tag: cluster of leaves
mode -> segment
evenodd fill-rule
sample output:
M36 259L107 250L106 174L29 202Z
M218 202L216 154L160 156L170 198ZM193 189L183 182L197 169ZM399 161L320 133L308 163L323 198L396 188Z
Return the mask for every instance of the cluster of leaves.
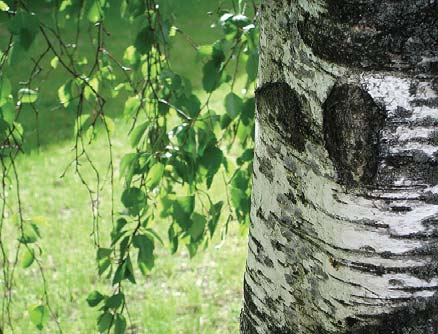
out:
M256 7L249 9L246 1L240 1L233 11L218 9L218 23L222 31L222 38L207 45L193 45L202 66L202 92L194 90L190 80L173 71L169 50L173 39L185 34L168 17L164 17L156 0L122 0L120 11L127 27L134 32L134 39L128 41L121 60L105 45L110 36L107 32L105 17L115 4L106 0L66 0L52 4L55 26L46 25L25 1L5 1L0 1L0 9L8 18L10 40L0 57L0 74L4 66L14 67L36 40L40 39L46 47L37 59L25 85L17 90L4 75L0 75L0 156L12 162L21 147L23 131L17 120L22 104L28 104L38 113L38 100L42 98L35 87L43 81L36 79L46 61L51 70L63 69L68 75L57 91L59 102L65 109L76 113L75 136L75 155L71 164L89 192L92 205L94 239L97 251L96 261L99 275L110 280L113 293L91 292L87 299L90 307L99 307L100 315L97 322L99 332L125 333L127 327L124 282L136 283L136 271L147 276L154 266L156 244L168 245L172 254L183 244L193 257L199 249L207 246L214 235L220 221L225 221L225 231L230 221L237 221L243 225L249 222L250 197L254 128L254 99L251 93L256 77L258 57L257 44L258 34L253 18L244 14L251 11L255 17ZM115 98L127 99L121 117L131 124L128 140L133 150L122 158L119 172L124 181L124 190L120 197L124 210L115 214L109 244L102 243L99 234L99 207L102 178L87 149L98 134L97 127L101 126L107 135L109 158L107 174L113 185L114 171L111 150L111 135L115 129L115 122L105 114L106 100ZM41 329L48 320L50 308L47 297L44 303L30 307L31 320ZM94 51L91 58L78 51L81 28L87 20ZM224 100L224 112L217 112L210 107L211 96L224 84L230 89ZM30 267L35 260L35 250L28 245L36 241L23 232L20 241L26 248L23 259L23 267ZM80 170L85 161L95 172L95 184L91 186ZM168 222L167 240L163 241L155 229L155 225ZM76 24L76 35L68 37L74 42L66 42L62 30ZM211 187L223 187L224 198L212 198ZM246 80L242 92L236 92L236 79L243 76ZM3 167L3 175L7 174L7 167Z

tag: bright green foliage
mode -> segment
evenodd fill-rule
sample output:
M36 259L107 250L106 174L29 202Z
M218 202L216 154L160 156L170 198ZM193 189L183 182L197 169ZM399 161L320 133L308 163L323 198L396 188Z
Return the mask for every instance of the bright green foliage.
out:
M18 41L18 46L26 50L29 49L35 39L39 29L39 24L37 16L32 13L22 10L18 10L16 13L8 23L8 28L10 32Z
M241 98L237 95L234 93L229 93L225 98L225 108L228 115L231 119L235 118L242 112L243 108L243 102Z
M126 330L126 326L127 326L125 317L121 314L117 314L115 319L114 326L114 334L124 334Z
M154 253L153 255L154 247L154 241L153 237L151 237L145 234L146 235L136 235L133 239L133 246L138 248L138 265L142 273L145 275L154 267Z
M18 91L18 98L21 103L35 103L38 97L38 93L35 91L31 89L25 88L23 88Z
M0 11L7 11L9 10L9 6L4 1L0 1Z
M104 297L100 292L96 291L92 291L87 298L87 303L88 303L90 307L94 307L98 305L100 302L104 300Z
M26 222L22 225L21 230L21 234L19 239L20 243L26 244L30 244L35 243L40 236L39 229L37 225L35 223L31 222Z
M29 248L27 246L23 252L22 259L22 267L25 269L31 266L34 261L35 256L34 251L32 248Z
M9 99L11 95L11 85L7 77L3 75L1 76L0 77L0 107L6 104Z
M49 318L49 312L47 306L43 305L34 305L29 308L29 313L31 321L32 321L39 330L42 330L44 326L47 322Z
M121 200L124 205L128 210L129 214L133 216L137 216L146 205L146 196L144 192L140 189L135 187L131 187L133 188L128 188L123 192Z
M60 111L76 115L74 127L74 158L71 165L89 193L92 212L92 239L96 248L96 262L98 274L110 282L112 294L106 295L94 290L86 300L91 307L99 306L98 332L125 333L127 328L125 286L153 273L157 246L164 243L173 254L183 245L191 257L210 243L221 220L227 223L234 221L244 225L249 223L250 196L254 129L254 99L251 92L256 78L258 62L257 42L258 33L245 1L239 1L238 8L217 10L216 14L220 35L216 41L196 47L203 92L194 89L191 80L176 72L169 57L172 44L181 31L170 13L160 12L159 0L91 1L64 0L60 2L48 1L53 17L48 19L40 7L19 2L13 6L7 1L0 1L0 8L10 36L10 41L0 55L0 157L4 179L18 179L13 162L23 148L23 129L17 120L21 113L33 111L38 121L38 110L46 104L42 88L50 78L50 71L62 71L64 80L52 84L51 94L56 96ZM101 235L99 210L103 183L113 186L117 172L124 181L124 191L112 197L119 198L124 210L114 212L110 237ZM21 262L23 269L38 263L40 228L35 222L25 220L20 209L17 238L22 247ZM133 149L121 159L120 168L113 165L111 137L118 130L112 118L120 118L131 125L125 143ZM103 172L97 168L89 147L102 132L106 136L109 161L107 169ZM113 10L122 16L116 30L129 31L123 50L111 48L110 24L106 20ZM7 74L26 59L25 54L38 49L28 81L24 82L9 80ZM49 319L50 307L39 305L29 310L32 322L41 330ZM210 102L219 87L229 89L223 100L224 112L216 112ZM223 182L224 194L220 201L212 199L211 189ZM167 224L168 239L163 241L153 224ZM119 100L119 115L108 115L106 105ZM82 171L84 164L91 169L94 177L85 176ZM63 34L72 25L75 31L73 35ZM245 77L244 87L236 82ZM88 34L87 40L81 35L85 30ZM48 75L39 76L46 68ZM57 314L50 314L55 322Z

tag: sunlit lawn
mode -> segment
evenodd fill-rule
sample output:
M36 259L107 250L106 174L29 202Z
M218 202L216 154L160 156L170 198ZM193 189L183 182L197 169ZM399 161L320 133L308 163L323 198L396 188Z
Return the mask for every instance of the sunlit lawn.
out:
M93 230L89 195L72 168L60 179L69 162L74 158L73 145L73 133L74 115L61 108L53 108L56 102L40 106L41 111L39 129L41 147L37 148L34 115L30 109L24 107L21 120L27 133L26 153L22 155L17 162L19 173L24 219L31 219L36 216L44 217L47 223L41 226L42 239L38 242L43 252L39 257L45 273L51 306L58 317L64 333L96 333L97 310L89 307L85 300L89 292L96 289L111 294L111 283L97 276L95 257L96 250L91 236ZM169 334L174 333L238 333L238 324L242 295L242 283L246 250L246 238L234 224L225 237L218 231L214 242L204 251L200 251L195 258L189 259L187 251L182 246L176 255L170 255L166 246L158 246L156 266L148 277L143 277L137 272L137 285L127 285L128 308L132 322L131 333ZM39 271L35 262L30 268L22 269L18 264L13 292L14 304L10 306L16 333L23 334L39 332L30 321L27 309L30 305L41 302L43 290ZM204 44L213 33L206 33L213 18L205 18L205 13L215 1L190 0L178 3L177 10L190 34L198 31L198 40ZM128 126L116 118L117 129L112 139L116 178L115 187L115 198L116 212L120 209L119 196L122 182L117 175L120 157L130 151L127 136ZM107 185L102 192L100 227L104 240L111 228L110 213L111 196ZM89 148L94 161L101 162L100 167L103 172L108 153L104 135L100 135L97 141ZM190 75L190 67L194 72L193 77L199 77L200 68L194 67L193 52L186 50L181 41L176 46L187 59L187 63L176 63L176 67L185 71L184 75ZM155 221L156 227L165 241L167 221ZM225 87L216 95L214 104L216 110L221 109L221 94L226 94L229 88ZM39 91L56 99L56 87L46 87ZM123 102L109 105L109 113L117 118L118 110ZM51 320L40 333L56 333L56 327ZM16 236L7 225L5 232L11 247ZM62 82L64 74L58 70L51 79L58 84ZM21 80L26 71L20 71L16 78L11 74L13 80ZM222 189L216 189L214 196L221 196ZM205 25L205 29L197 29L200 24ZM10 196L14 196L14 189L10 189ZM192 6L197 6L197 11L193 11ZM190 12L196 20L188 16Z

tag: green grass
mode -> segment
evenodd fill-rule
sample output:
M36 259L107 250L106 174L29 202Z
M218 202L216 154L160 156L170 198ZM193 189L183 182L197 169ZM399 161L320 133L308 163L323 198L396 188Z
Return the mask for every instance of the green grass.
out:
M26 131L26 151L17 162L19 172L24 219L30 219L36 216L44 216L47 223L41 227L42 239L38 242L43 252L39 257L46 277L51 306L61 322L65 334L81 334L96 333L97 310L89 308L85 300L89 292L95 289L111 294L111 283L98 277L95 261L95 248L91 237L92 223L89 196L78 178L71 169L64 178L60 177L68 163L75 156L72 151L74 114L56 107L56 90L65 78L65 73L57 69L40 93L48 97L48 102L39 106L41 110L39 128L35 127L35 114L26 106L20 119ZM156 266L148 277L143 278L137 272L137 285L127 286L128 305L133 324L131 333L173 334L218 333L238 333L238 318L241 306L243 273L246 254L246 239L240 232L238 226L233 226L223 241L218 230L215 240L207 250L199 252L192 260L182 246L176 255L171 256L165 247L158 247ZM14 302L11 307L15 333L24 334L39 332L31 322L27 310L30 305L41 302L43 290L39 272L35 263L30 268L22 269L18 264L13 293ZM195 40L202 44L214 38L217 33L207 28L215 19L204 14L218 3L213 0L168 0L164 2L172 6L183 30L194 36ZM174 54L179 54L179 61L174 64L176 70L199 81L200 66L196 65L193 52L180 40L175 43ZM129 150L126 125L116 120L117 130L113 138L114 159L117 173L120 158ZM102 193L101 222L102 235L107 236L111 225L110 216L110 193L107 186ZM100 162L100 168L104 169L108 152L103 135L90 148L94 161ZM15 212L11 211L3 237L12 257L17 232L11 225ZM30 67L22 62L8 74L14 82L24 81ZM120 115L121 101L108 104L108 112L114 116ZM228 87L223 87L212 104L218 111L221 107L221 94L226 94ZM156 227L165 241L167 222L157 221ZM114 44L125 42L127 31L111 37ZM56 326L51 320L40 333L56 333ZM115 203L118 211L121 181L116 178ZM40 137L40 146L37 151L36 136L38 130ZM85 170L90 181L95 180L89 172ZM0 44L3 37L0 21ZM10 196L14 196L14 189L10 189Z

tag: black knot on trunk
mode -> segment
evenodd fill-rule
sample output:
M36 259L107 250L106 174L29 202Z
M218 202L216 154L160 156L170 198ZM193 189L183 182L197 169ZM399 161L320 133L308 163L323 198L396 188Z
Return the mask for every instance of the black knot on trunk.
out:
M373 184L377 170L379 151L379 133L384 124L385 118L385 113L374 101L370 95L357 84L336 84L323 105L323 122L325 146L335 166L341 183L347 186L356 186L359 184Z
M308 104L304 97L300 95L285 82L266 83L256 91L257 108L260 121L266 123L275 130L293 147L300 152L305 151L305 144L307 140L314 140L314 135L311 129L311 122L307 112L308 110Z

